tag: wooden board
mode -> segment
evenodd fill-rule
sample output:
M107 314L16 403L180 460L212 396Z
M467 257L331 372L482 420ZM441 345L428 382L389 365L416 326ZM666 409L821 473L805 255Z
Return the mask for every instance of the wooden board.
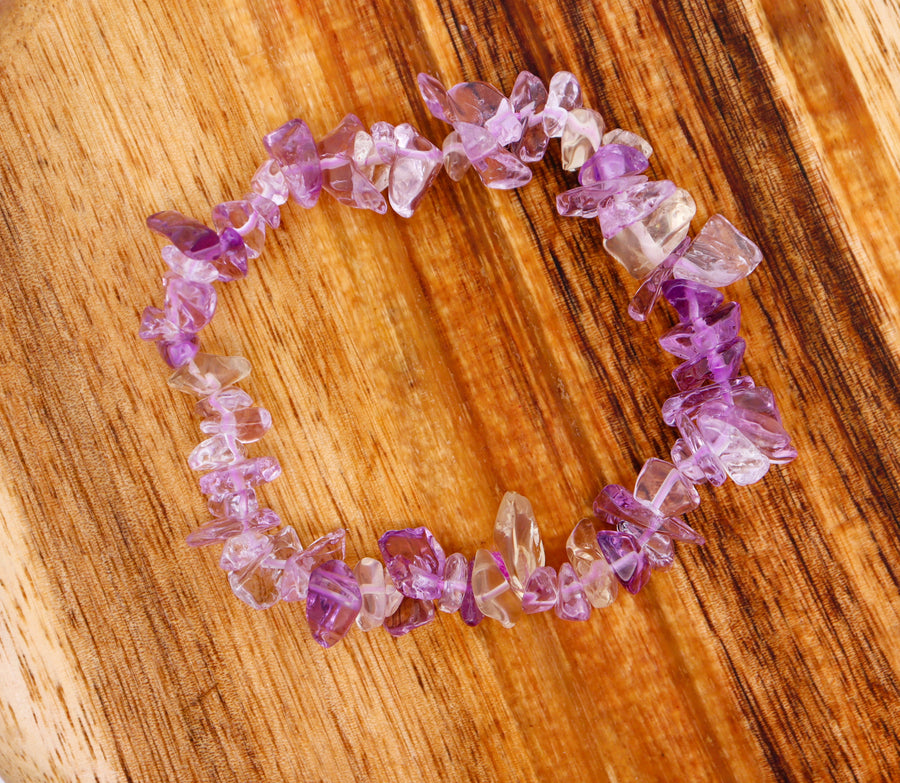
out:
M16 781L713 781L898 779L898 609L898 276L900 28L896 4L871 0L703 4L642 0L586 3L422 1L143 3L0 1L0 385L0 777ZM410 121L436 141L448 130L427 113L415 88L415 73L489 81L508 91L524 67L547 79L559 68L573 71L608 124L636 130L655 145L651 174L684 185L698 201L695 229L718 210L759 243L766 260L751 278L728 289L743 307L748 373L774 390L801 457L750 488L702 489L703 505L689 519L710 540L705 548L679 547L676 567L582 625L532 616L509 632L489 621L473 631L449 615L403 639L356 632L328 653L311 642L298 605L256 613L232 597L213 551L190 551L182 540L207 514L185 457L200 438L188 399L169 389L155 350L135 338L140 310L159 301L159 242L142 226L146 214L171 207L205 219L211 204L240 196L263 155L260 137L290 117L302 116L320 136L351 111L368 123ZM411 220L344 209L326 197L312 212L290 205L248 280L224 289L207 348L250 358L255 371L244 387L272 411L276 426L255 452L277 455L286 472L263 496L308 541L339 525L348 528L348 560L376 553L376 536L390 527L427 523L449 552L485 546L501 493L514 488L534 502L551 564L562 563L567 533L605 482L630 484L645 458L666 455L675 437L659 418L674 363L653 342L672 316L637 325L624 313L635 284L603 251L597 224L557 216L554 195L572 185L555 144L528 188L513 193L486 191L472 175L457 186L442 177Z

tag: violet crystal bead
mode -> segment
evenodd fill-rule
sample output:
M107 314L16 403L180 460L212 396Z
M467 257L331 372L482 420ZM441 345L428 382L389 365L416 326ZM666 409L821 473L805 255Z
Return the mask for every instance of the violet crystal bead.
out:
M471 627L477 626L482 620L484 616L476 602L472 586L472 577L474 566L474 561L468 561L466 591L460 609L460 614L465 624Z
M580 185L588 186L627 176L642 174L649 166L649 162L644 154L633 147L616 144L606 144L596 151L579 170L578 179Z
M460 553L454 553L447 558L444 573L444 582L441 596L438 600L438 607L442 612L453 613L459 610L465 596L467 586L468 562L464 555Z
M455 126L467 156L485 186L496 189L513 189L524 186L531 180L532 171L513 154L503 149L488 131L475 124L459 122Z
M342 560L345 555L346 530L338 529L316 540L306 549L295 553L286 563L284 569L284 575L281 586L282 599L286 601L293 601L304 600L307 596L310 575L315 568L331 560Z
M722 215L716 214L710 217L695 238L691 248L674 268L676 277L694 280L718 288L727 286L749 275L762 262L762 255L759 247L739 231Z
M378 543L386 568L398 590L406 597L433 600L439 598L442 591L446 557L443 549L426 527L418 527L386 532L382 535Z
M605 558L612 568L616 576L628 592L635 594L648 582L650 575L650 567L646 556L642 551L637 539L629 534L614 530L604 530L597 533L598 544Z
M149 216L146 221L148 228L168 238L173 245L185 255L193 259L210 261L219 256L221 252L219 237L215 231L196 220L186 216L176 211L163 211Z
M341 640L351 628L361 608L362 600L360 589L349 566L339 560L329 560L315 568L309 576L308 593L306 603L306 618L313 639L324 648L329 648Z
M587 599L584 588L577 576L571 564L565 562L560 568L558 580L559 584L559 596L554 610L561 619L573 621L585 621L589 619L591 612L591 605Z
M532 571L525 584L522 599L522 609L527 614L538 613L548 611L556 606L559 593L558 578L555 570L548 566L542 566Z
M609 525L616 526L622 520L630 522L651 534L658 530L677 540L700 545L705 544L705 539L679 518L675 517L665 517L650 507L639 501L626 489L619 485L606 485L596 498L593 505L594 512L597 516L605 519Z
M291 195L298 204L305 208L312 208L317 202L323 183L323 179L317 146L308 125L300 119L293 119L267 135L262 142L270 156L277 162L286 181Z
M275 458L265 456L251 458L232 466L213 471L203 476L200 480L200 489L203 494L216 498L264 483L268 483L278 478L281 474L281 466Z
M429 600L404 597L395 611L384 619L384 628L391 635L397 637L405 635L416 628L429 623L435 619L435 610L434 603Z
M673 279L663 283L662 288L663 295L674 309L682 323L689 323L699 318L703 318L722 304L724 297L720 291L698 282L679 279Z

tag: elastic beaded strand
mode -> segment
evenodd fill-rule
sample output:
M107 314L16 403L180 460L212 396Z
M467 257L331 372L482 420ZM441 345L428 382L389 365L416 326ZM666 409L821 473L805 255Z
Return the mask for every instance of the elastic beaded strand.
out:
M187 457L191 469L205 472L199 483L214 519L187 535L189 546L224 543L220 561L234 594L250 606L263 610L280 601L305 601L307 622L314 640L327 649L344 637L354 623L366 632L380 626L397 637L435 619L435 606L475 627L485 615L510 628L525 614L554 610L561 619L582 621L617 598L619 586L637 594L654 571L670 567L674 560L673 540L702 545L705 539L680 518L701 503L694 484L759 481L772 464L783 464L796 457L770 391L738 374L746 343L738 336L740 307L715 290L748 276L763 258L757 246L720 215L711 216L693 241L686 236L696 210L690 194L668 181L648 181L651 146L637 135L617 128L607 132L601 115L582 106L581 86L570 72L555 73L548 88L533 74L521 72L509 97L483 82L460 83L448 89L427 74L418 75L419 89L432 115L454 126L439 149L409 124L375 123L369 130L352 114L317 143L305 122L294 118L263 139L269 158L255 171L247 196L212 208L213 228L171 210L148 217L147 226L172 242L161 250L168 267L163 307L144 310L139 335L154 342L173 372L168 384L196 396L201 431L209 436ZM431 531L424 527L388 531L377 541L383 562L365 556L352 571L345 562L345 530L331 531L303 549L295 530L258 502L257 488L279 477L282 468L273 457L248 457L245 446L260 440L273 424L270 414L235 385L251 372L247 359L200 353L199 333L212 319L218 303L213 283L241 279L264 247L266 230L280 227L280 207L291 197L304 208L313 208L323 189L345 205L410 217L442 168L456 182L472 167L487 187L512 190L532 178L527 164L543 158L551 138L559 138L564 169L578 172L578 186L556 197L560 215L598 219L605 249L642 282L627 309L633 319L644 322L661 296L674 308L680 322L659 339L663 349L684 361L672 373L679 391L662 405L663 420L680 433L668 461L651 457L640 470L632 493L617 484L604 487L593 503L595 519L580 519L566 540L567 561L557 571L548 565L530 501L511 491L503 496L493 529L493 549L478 549L471 561L459 552L447 556Z

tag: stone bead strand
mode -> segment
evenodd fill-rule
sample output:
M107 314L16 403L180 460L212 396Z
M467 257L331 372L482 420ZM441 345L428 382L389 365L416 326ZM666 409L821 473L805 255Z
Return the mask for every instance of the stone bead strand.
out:
M772 464L783 464L796 457L770 391L738 373L746 345L738 335L741 308L715 290L748 276L763 258L757 246L720 215L711 216L693 241L686 236L696 209L690 194L668 181L650 181L646 173L653 150L645 140L623 129L606 130L602 116L583 106L581 86L570 72L558 72L546 87L534 74L521 72L508 98L488 83L464 82L448 89L427 74L418 75L419 89L431 114L453 126L439 149L409 124L374 123L369 130L352 113L318 143L304 121L294 118L263 139L269 157L254 174L245 197L214 206L211 227L174 211L149 216L147 226L170 241L161 251L167 267L163 307L144 310L139 335L155 343L172 372L169 385L196 396L201 431L208 436L187 457L190 468L205 473L199 481L213 519L189 534L188 545L224 544L219 561L234 594L248 605L262 610L280 601L305 601L310 634L323 647L332 647L356 624L363 632L382 627L398 637L435 619L435 609L460 614L466 625L477 626L486 615L510 628L524 615L552 610L563 620L583 621L615 600L620 586L636 594L654 571L671 567L675 541L702 545L705 540L680 517L700 505L695 483L758 482ZM236 385L251 372L247 359L201 353L199 334L214 316L218 300L212 283L241 279L264 248L266 230L280 227L280 208L290 197L304 208L313 208L323 190L345 206L411 216L442 168L456 182L472 168L488 188L513 189L531 181L530 163L542 160L552 138L560 138L563 169L578 172L578 186L556 197L560 215L598 219L605 249L642 283L627 309L634 320L645 321L661 296L674 308L680 322L659 339L663 349L684 361L672 373L679 392L663 403L662 419L680 433L668 461L652 458L642 466L632 492L616 484L603 487L593 504L595 518L579 520L566 541L567 560L556 570L547 565L537 522L529 500L511 491L504 495L494 523L492 548L448 555L426 527L387 531L378 541L382 561L364 556L352 570L346 562L345 530L335 530L303 547L295 530L258 501L257 488L278 478L282 468L272 456L247 456L246 446L260 440L273 424L270 414Z

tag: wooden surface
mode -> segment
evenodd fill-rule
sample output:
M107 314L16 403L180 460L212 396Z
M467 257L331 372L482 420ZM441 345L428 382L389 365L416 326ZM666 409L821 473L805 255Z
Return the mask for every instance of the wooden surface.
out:
M900 16L895 2L771 0L716 5L655 1L491 3L448 0L178 3L0 1L0 412L0 778L17 781L894 781L900 779L898 568L898 283ZM689 188L699 205L694 227L719 210L760 243L766 259L754 276L728 290L743 306L748 372L775 392L801 457L754 487L707 489L690 522L709 537L706 548L680 547L676 568L582 625L533 616L509 632L489 621L473 631L448 615L403 639L357 632L327 654L312 643L297 605L256 614L232 597L212 551L189 551L182 539L207 516L185 457L200 436L187 398L169 390L155 351L135 338L140 310L159 301L159 243L142 225L147 213L173 207L204 219L211 204L241 195L263 154L259 138L290 117L303 116L319 136L352 111L365 120L411 121L435 140L447 131L425 111L414 84L420 69L446 80L483 79L509 90L522 67L548 78L557 69L573 70L609 125L638 130L656 147L651 173ZM227 288L206 344L214 351L248 356L255 370L245 387L273 412L276 427L254 453L274 453L286 471L263 495L308 541L340 524L349 528L348 559L373 553L379 532L405 523L428 524L450 552L485 545L501 492L514 488L534 501L552 565L562 562L566 535L604 482L630 483L644 458L665 455L675 436L658 418L674 362L653 343L671 316L639 326L624 315L634 284L603 251L597 224L556 216L555 193L572 186L555 145L528 188L514 193L487 192L470 176L459 187L441 178L413 220L347 210L325 197L312 213L291 206L248 281Z

